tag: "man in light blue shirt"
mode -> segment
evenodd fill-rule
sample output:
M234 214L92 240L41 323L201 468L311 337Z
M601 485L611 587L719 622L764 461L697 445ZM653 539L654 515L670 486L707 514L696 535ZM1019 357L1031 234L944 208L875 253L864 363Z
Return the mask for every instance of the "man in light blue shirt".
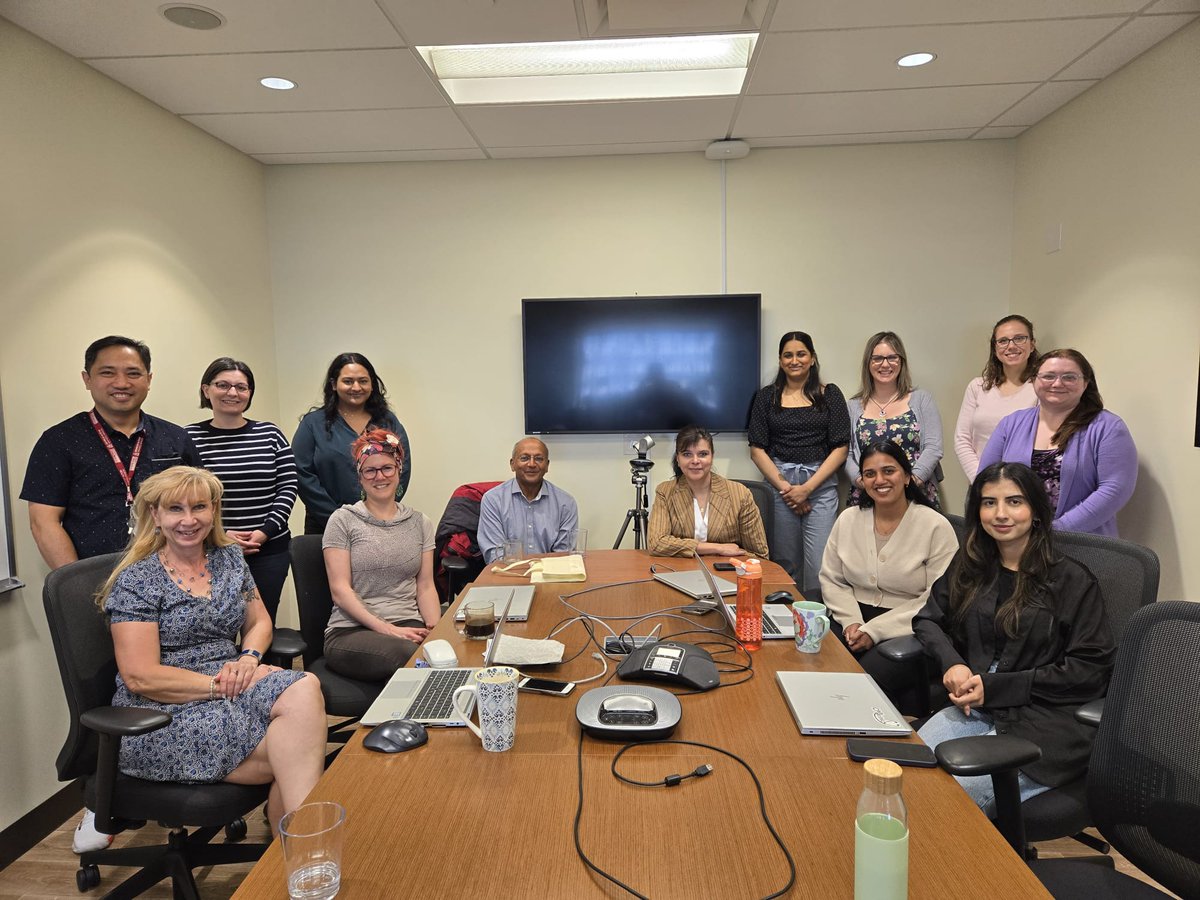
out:
M578 525L577 503L569 494L544 480L549 466L549 452L545 444L537 438L524 438L514 446L510 467L515 477L488 491L481 502L477 541L486 562L490 563L502 557L505 542L521 540L525 554L538 554L572 550Z

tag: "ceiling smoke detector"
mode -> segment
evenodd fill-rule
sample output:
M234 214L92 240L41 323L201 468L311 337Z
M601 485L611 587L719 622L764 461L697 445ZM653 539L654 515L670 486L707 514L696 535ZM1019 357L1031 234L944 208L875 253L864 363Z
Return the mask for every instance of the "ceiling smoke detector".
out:
M709 144L705 151L706 158L710 160L716 160L739 159L748 156L751 148L746 142L739 140L717 140Z
M221 27L225 22L224 18L217 12L203 7L187 4L170 4L160 8L161 14L169 21L179 26L195 30L211 30Z

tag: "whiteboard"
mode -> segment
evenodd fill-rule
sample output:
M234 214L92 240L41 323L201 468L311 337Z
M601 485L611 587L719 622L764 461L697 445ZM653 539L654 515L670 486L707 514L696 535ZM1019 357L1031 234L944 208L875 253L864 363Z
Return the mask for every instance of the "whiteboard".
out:
M24 586L16 577L13 536L11 529L11 506L8 488L9 474L4 436L3 411L0 405L0 594Z

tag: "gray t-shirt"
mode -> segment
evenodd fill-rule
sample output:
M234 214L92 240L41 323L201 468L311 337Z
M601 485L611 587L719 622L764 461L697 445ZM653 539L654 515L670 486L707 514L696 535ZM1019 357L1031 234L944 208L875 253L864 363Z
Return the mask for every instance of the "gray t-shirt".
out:
M346 550L350 553L352 589L373 614L390 623L422 619L417 604L416 584L423 552L434 550L435 527L426 515L399 503L396 516L389 522L372 517L362 501L344 506L332 513L324 532L322 547ZM335 605L326 632L360 625Z

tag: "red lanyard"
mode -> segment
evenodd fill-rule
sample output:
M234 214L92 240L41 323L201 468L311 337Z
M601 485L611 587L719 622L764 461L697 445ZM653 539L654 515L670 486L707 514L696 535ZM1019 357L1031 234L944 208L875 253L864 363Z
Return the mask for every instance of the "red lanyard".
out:
M130 465L127 471L113 444L101 424L94 410L88 412L90 421L104 446L109 453L116 469L126 488L126 496L127 506L131 506L133 502L133 496L131 488L132 480L137 466L144 442L144 432L140 434L134 446Z

